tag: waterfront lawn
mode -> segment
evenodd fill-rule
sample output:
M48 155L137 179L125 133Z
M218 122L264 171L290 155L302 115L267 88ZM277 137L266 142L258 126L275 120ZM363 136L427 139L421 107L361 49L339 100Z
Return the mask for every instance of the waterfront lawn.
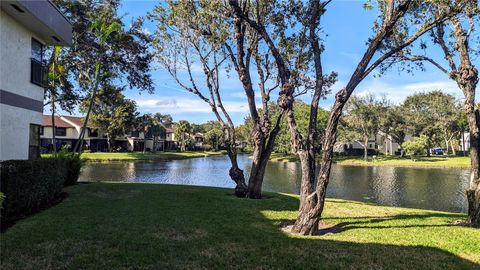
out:
M214 152L212 151L188 151L186 152L158 152L154 153L150 152L142 153L144 152L102 152L86 153L82 153L81 157L88 161L109 161L132 160L170 160L191 158L211 156L212 155L222 155L227 153L223 151ZM42 157L47 157L51 156L51 154L42 154Z
M284 233L280 226L295 219L299 198L292 195L269 193L266 199L258 200L238 199L231 195L231 190L218 188L134 183L92 183L73 186L66 189L70 195L65 201L54 207L19 222L1 235L1 255L2 269L226 269L279 269L284 268L309 269L480 269L480 230L453 225L453 221L465 219L464 214L378 206L371 204L334 199L328 200L325 209L325 222L344 228L343 232L312 237L294 236Z
M382 166L405 167L440 167L463 168L470 168L470 157L457 156L451 157L442 156L420 157L413 159L406 157L402 158L398 156L390 156L380 155L373 158L371 155L366 162L362 156L334 156L334 163L341 165L358 166ZM271 161L298 161L298 157L295 155L285 155L277 153L273 153L271 157Z

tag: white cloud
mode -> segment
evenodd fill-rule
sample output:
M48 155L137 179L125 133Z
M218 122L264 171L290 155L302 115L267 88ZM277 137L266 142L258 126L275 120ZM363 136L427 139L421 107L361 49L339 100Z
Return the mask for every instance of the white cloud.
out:
M415 93L422 92L427 92L435 90L440 90L444 92L452 95L458 98L462 97L460 90L454 81L446 80L440 80L428 82L418 82L403 84L404 85L396 84L395 85L376 79L374 79L360 86L356 92L355 90L355 94L360 95L364 95L370 93L377 95L377 96L384 95L389 99L395 103L401 103L406 97Z
M166 113L211 113L211 109L208 104L201 100L193 98L160 97L159 95L153 99L146 99L136 100L137 104L141 110L156 111ZM244 102L223 101L224 105L226 109L229 113L243 113L248 112L248 108Z

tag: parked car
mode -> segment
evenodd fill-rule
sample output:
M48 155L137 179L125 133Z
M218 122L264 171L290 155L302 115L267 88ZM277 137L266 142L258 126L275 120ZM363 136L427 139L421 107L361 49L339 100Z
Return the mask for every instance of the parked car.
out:
M432 148L431 150L430 148L430 153L433 155L444 155L444 149L440 148Z

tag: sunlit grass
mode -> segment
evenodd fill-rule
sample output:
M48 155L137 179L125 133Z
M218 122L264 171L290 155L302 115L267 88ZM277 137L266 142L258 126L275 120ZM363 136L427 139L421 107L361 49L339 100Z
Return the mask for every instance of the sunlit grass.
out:
M418 157L414 159L406 157L402 158L398 156L388 156L380 155L378 156L370 156L366 162L361 156L338 156L334 157L334 163L341 165L360 166L385 166L408 167L442 167L465 168L470 168L470 158L461 156L453 156L449 157L445 156ZM286 155L274 153L271 158L272 161L283 161L285 162L298 161L298 157L294 155Z
M1 235L1 255L2 269L209 269L277 269L281 268L312 269L478 269L480 265L480 230L453 225L453 221L465 219L465 214L379 206L371 204L334 199L329 199L326 205L324 222L337 225L345 230L341 233L311 237L295 236L282 232L281 226L292 221L296 216L298 198L293 195L269 193L267 199L257 200L239 199L231 195L232 190L216 188L150 184L95 183L78 185L66 189L71 194L64 202L52 208L19 222Z
M141 152L108 152L82 153L81 157L89 161L107 161L130 160L168 160L189 158L210 156L213 155L221 155L226 153L222 151L213 152L215 151L188 151L186 152L158 152L154 153L148 152L145 153ZM47 157L51 156L51 154L43 154L42 157Z

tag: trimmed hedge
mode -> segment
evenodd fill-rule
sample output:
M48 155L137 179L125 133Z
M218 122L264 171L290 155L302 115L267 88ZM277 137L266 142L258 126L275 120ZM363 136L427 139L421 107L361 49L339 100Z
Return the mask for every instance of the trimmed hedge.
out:
M17 220L42 210L59 202L62 197L62 189L65 184L76 184L81 166L81 159L77 156L66 157L40 159L36 160L17 160L5 161L0 163L0 190L5 196L2 212L2 229Z
M64 186L70 186L76 184L78 180L80 174L81 168L84 164L84 160L81 159L79 154L71 153L59 152L56 157L61 159L65 159L67 163L67 173L66 178L64 184Z

